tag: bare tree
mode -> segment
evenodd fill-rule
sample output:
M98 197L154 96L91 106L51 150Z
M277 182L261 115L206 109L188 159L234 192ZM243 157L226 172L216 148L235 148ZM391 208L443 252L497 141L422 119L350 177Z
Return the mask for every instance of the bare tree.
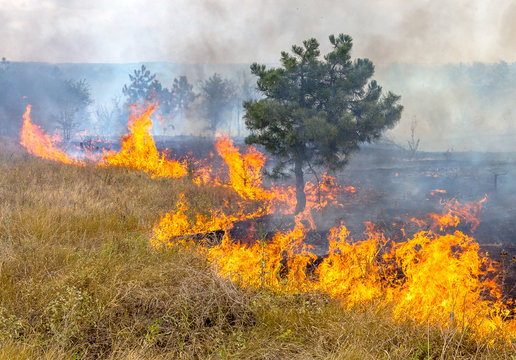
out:
M67 80L59 101L59 105L60 109L56 117L56 122L62 133L63 139L68 142L71 138L74 130L78 127L80 123L84 122L88 119L89 115L87 107L93 103L90 92L90 88L87 82L84 80L75 81Z
M497 162L499 163L495 163L491 166L490 166L489 170L493 175L493 180L494 190L497 191L498 185L498 179L501 175L502 176L509 174L505 167L507 165L501 162Z
M79 123L76 119L76 109L68 107L61 110L56 121L59 128L61 130L62 136L65 141L69 141L71 138L74 130L78 127Z
M419 149L420 142L420 138L416 139L415 135L415 131L417 126L417 121L415 117L414 118L411 124L411 138L408 142L408 149L410 153L410 156L413 160L417 157L417 153Z

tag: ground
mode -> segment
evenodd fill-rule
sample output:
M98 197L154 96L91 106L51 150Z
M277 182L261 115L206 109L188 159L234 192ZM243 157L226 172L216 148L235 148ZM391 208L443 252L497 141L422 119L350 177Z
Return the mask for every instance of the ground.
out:
M200 211L221 206L229 195L226 189L208 186L197 186L187 179L152 179L147 174L119 168L80 167L41 160L17 151L16 144L0 149L0 264L0 359L95 359L162 359L171 358L194 359L435 359L512 359L516 349L513 344L502 342L487 342L451 328L393 320L390 307L365 304L348 311L336 300L318 293L292 294L272 293L266 289L245 289L219 276L204 258L193 250L179 247L156 249L148 245L152 227L177 202L179 193L186 192L192 205ZM406 188L408 179L416 179L417 194L426 194L426 189L443 188L447 184L456 184L447 189L450 197L456 192L473 200L491 184L486 174L485 180L471 184L460 176L449 179L441 173L435 178L417 165L427 160L421 159L402 167L350 164L341 177L341 182L359 187L356 194L348 197L349 203L336 218L348 220L358 228L364 220L401 219L415 208L424 211L437 207L436 200L419 199ZM497 207L488 202L483 217L494 206L493 218L502 204L510 203L509 183L499 182ZM407 192L406 200L393 190ZM466 166L447 166L465 171Z

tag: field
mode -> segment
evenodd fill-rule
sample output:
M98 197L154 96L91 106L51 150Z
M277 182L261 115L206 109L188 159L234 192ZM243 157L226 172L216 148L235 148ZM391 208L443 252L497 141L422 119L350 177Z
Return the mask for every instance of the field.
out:
M35 158L17 151L14 147L0 149L0 289L0 359L170 359L309 359L515 359L516 348L511 342L482 339L469 332L462 332L453 326L423 323L412 320L393 320L393 307L388 304L364 303L347 310L340 301L318 291L294 293L272 291L268 288L242 287L220 275L200 251L179 245L157 248L150 246L149 239L158 220L178 202L180 192L186 194L192 210L202 213L222 207L225 200L237 196L231 189L213 185L196 185L188 179L151 178L147 173L127 169L69 165Z

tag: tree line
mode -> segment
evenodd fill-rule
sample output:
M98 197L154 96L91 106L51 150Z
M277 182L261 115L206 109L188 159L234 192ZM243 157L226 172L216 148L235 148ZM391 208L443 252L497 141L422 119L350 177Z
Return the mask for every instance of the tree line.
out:
M33 115L37 123L50 132L57 130L63 140L70 140L87 127L90 135L120 135L125 133L131 105L144 105L151 102L159 103L155 128L157 133L170 134L173 129L180 124L199 123L194 127L204 129L203 133L227 132L228 127L232 127L232 133L240 135L242 128L240 120L243 114L243 101L252 99L258 96L250 73L237 73L232 80L215 72L206 79L193 84L186 75L177 76L168 87L143 64L129 74L127 83L121 87L120 94L116 95L107 103L96 102L89 82L85 79L74 80L68 78L58 65L31 63L12 63L4 58L0 62L0 135L18 136L21 124L21 116L27 104L33 104Z
M235 79L224 78L221 74L215 73L208 78L198 83L196 87L188 80L187 76L182 75L174 79L170 88L165 87L155 74L150 71L144 64L129 75L130 82L123 87L122 91L126 99L126 105L142 105L153 102L157 103L161 126L165 132L174 127L174 123L179 123L190 117L190 121L197 121L201 120L205 122L204 127L209 133L214 134L218 131L227 132L228 122L236 117L236 132L240 135L240 120L243 108L243 102L257 98L258 94L250 74L242 73Z

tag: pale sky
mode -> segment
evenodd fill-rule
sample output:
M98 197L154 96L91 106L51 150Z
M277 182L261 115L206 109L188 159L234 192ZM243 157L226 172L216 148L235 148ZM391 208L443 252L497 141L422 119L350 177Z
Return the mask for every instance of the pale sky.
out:
M13 61L78 62L106 62L121 63L151 61L222 63L277 62L281 51L310 37L315 37L326 47L328 34L346 33L354 38L354 57L369 57L375 64L386 65L395 62L427 64L440 64L454 62L481 62L516 61L516 2L509 0L488 1L484 0L346 0L342 1L276 0L90 0L0 0L0 56Z

